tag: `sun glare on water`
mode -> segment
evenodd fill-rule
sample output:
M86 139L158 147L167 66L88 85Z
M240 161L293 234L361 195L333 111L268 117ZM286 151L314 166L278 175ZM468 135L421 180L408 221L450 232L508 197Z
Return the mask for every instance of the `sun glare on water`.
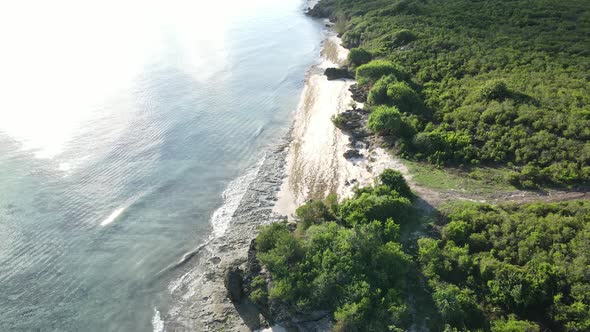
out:
M0 3L0 39L3 43L0 58L0 132L18 141L24 149L33 151L38 158L52 158L63 152L68 142L81 133L83 124L92 123L96 117L108 118L110 113L120 116L134 105L133 89L136 79L152 65L162 63L184 72L199 81L205 80L226 66L225 34L233 19L256 6L244 1L206 1L184 0L162 1L9 1ZM111 107L114 99L120 106L116 109ZM267 0L257 1L263 5Z

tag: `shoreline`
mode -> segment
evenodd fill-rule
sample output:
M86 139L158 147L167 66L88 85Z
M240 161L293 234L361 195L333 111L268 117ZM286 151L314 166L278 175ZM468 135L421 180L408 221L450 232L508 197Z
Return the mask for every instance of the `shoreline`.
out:
M337 193L340 200L352 194L353 183L362 186L372 183L375 175L387 168L403 169L407 175L407 168L382 149L369 146L357 146L362 157L351 159L344 158L344 152L351 148L351 137L332 123L331 116L346 111L352 100L352 94L348 89L356 82L350 78L328 81L323 72L327 67L339 67L346 62L348 50L341 46L341 41L331 27L325 29L327 36L322 43L319 61L308 70L298 106L294 112L294 118L289 131L258 164L257 169L246 171L254 174L232 216L229 225L223 225L223 233L214 227L211 238L172 267L180 277L170 282L169 289L173 302L171 307L161 312L155 309L158 316L165 312L160 319L154 320L154 331L181 330L213 331L217 330L250 331L261 327L261 318L249 305L234 305L227 296L227 290L224 283L226 271L233 267L246 268L251 241L256 237L258 226L293 217L296 208L309 199L322 199L331 193Z
M259 164L256 174L247 188L224 233L213 232L208 241L192 252L187 259L175 264L174 269L180 277L170 283L169 290L172 295L173 304L154 325L154 330L187 330L210 331L218 330L249 331L258 328L257 323L243 317L252 316L247 307L235 306L227 296L227 290L224 284L225 272L231 267L246 267L250 243L255 238L258 226L285 219L285 215L290 215L301 201L309 197L309 190L313 190L318 195L326 191L317 189L324 186L331 189L338 189L337 171L328 172L324 169L315 186L298 195L298 200L291 200L286 185L294 183L290 165L307 164L313 153L302 153L295 164L293 160L300 151L296 146L308 149L310 143L323 144L325 138L335 139L337 144L324 145L324 152L330 152L325 155L333 159L332 164L342 158L342 150L348 142L338 129L332 124L330 116L339 111L344 111L352 96L348 89L355 81L349 80L327 81L321 66L336 66L346 59L347 51L341 47L335 33L328 31L328 35L321 48L320 62L309 69L298 107L294 112L294 120L286 134L265 157ZM323 130L328 135L319 135L321 139L302 143L302 138L310 134L316 134ZM304 102L311 97L315 100L324 100L323 104ZM303 187L305 176L297 179L299 185ZM331 107L331 103L339 103L342 107ZM284 203L287 208L280 208ZM157 316L163 312L156 312Z
M292 219L295 209L310 199L322 199L334 192L341 199L351 197L355 186L364 186L372 184L376 176L388 168L398 170L408 178L409 172L406 166L382 148L371 142L355 141L349 133L338 128L331 122L331 117L349 110L353 101L349 88L357 82L352 79L328 80L323 73L327 67L340 67L346 64L349 50L343 47L335 32L331 31L324 41L321 53L321 62L311 68L294 118L293 131L286 162L286 177L281 186L274 212ZM361 154L357 157L345 159L344 155L349 149L355 149Z
M250 322L246 322L241 318L244 313L229 300L224 283L225 272L231 267L247 265L248 249L256 234L257 227L263 224L278 221L280 218L272 213L279 185L282 181L287 142L284 138L277 146L266 154L256 172L256 176L248 186L235 212L228 228L221 236L212 236L192 254L188 261L176 267L176 274L181 276L169 284L169 290L172 296L173 304L163 317L164 328L160 330L203 331L215 331L219 330L246 331L252 330Z

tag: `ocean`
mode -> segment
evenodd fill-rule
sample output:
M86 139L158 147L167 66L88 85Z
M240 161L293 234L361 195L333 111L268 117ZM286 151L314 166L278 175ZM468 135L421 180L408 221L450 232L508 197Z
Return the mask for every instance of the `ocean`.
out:
M253 171L268 150L288 132L302 90L307 69L318 59L323 33L322 24L303 15L304 4L301 0L155 1L25 1L0 3L0 36L3 44L0 59L0 262L0 331L150 331L159 308L171 306L168 286L174 274L163 279L159 273L213 236L223 234Z

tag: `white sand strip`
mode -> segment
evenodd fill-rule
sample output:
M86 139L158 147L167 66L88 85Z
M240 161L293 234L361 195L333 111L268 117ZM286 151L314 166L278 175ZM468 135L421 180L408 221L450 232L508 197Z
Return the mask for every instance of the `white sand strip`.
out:
M350 160L343 158L343 153L349 149L349 136L333 125L330 117L349 108L352 98L349 87L356 82L352 80L338 80L328 81L323 72L326 68L344 65L349 51L342 47L340 38L332 36L325 41L322 51L322 61L310 71L295 117L291 143L289 149L286 166L286 177L282 185L274 211L282 215L292 216L296 208L310 199L324 198L331 193L337 193L340 198L352 196L352 183L362 186L372 184L376 175L380 174L385 168L392 168L400 171L407 177L409 172L404 165L381 148L359 149L364 157Z

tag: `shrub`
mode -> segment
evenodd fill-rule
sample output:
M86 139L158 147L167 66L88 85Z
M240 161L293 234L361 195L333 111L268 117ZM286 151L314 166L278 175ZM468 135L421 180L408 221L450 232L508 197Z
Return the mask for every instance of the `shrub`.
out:
M481 328L484 326L485 322L481 308L478 304L475 295L472 291L465 289L461 289L453 284L439 283L434 286L434 291L433 298L434 302L445 322L455 327L466 328L469 330Z
M304 227L305 229L314 224L322 223L322 222L334 220L335 218L330 210L323 201L319 200L312 200L297 208L295 213L300 222Z
M256 276L251 282L251 292L249 297L253 303L261 305L265 303L268 299L268 295L266 281L262 276Z
M262 228L259 235L256 239L256 247L257 251L262 252L266 252L272 249L276 246L277 241L281 238L289 235L289 231L285 223L274 223L266 227Z
M397 108L395 107L379 106L373 110L369 116L367 125L369 129L376 133L380 135L394 135L398 133L402 122L401 118L401 114Z
M462 221L452 221L444 227L443 235L443 239L453 241L459 245L465 244L468 240L469 226L466 222Z
M501 101L509 96L509 91L505 82L500 80L493 80L486 83L481 89L479 93L480 99L485 101L496 100Z
M404 29L399 31L398 31L383 37L383 41L386 47L390 48L394 48L403 46L415 40L416 36L409 30Z
M388 86L398 80L393 75L389 75L381 78L374 84L369 91L367 99L367 103L370 105L382 105L386 104L387 105L391 104L391 100L387 94Z
M416 39L416 37L411 31L403 29L395 33L394 38L394 45L397 46L403 46Z
M355 48L351 49L348 55L348 60L351 65L357 67L371 61L372 57L371 53L362 48Z
M401 195L408 198L413 198L414 196L404 177L400 172L390 169L385 169L379 177L381 183L397 191Z
M423 132L416 135L412 145L415 150L428 156L428 160L433 163L437 164L469 162L473 158L474 154L471 138L468 134L460 131L446 131L439 129L429 132Z
M370 62L362 65L357 68L356 73L356 79L360 85L365 85L372 84L379 80L382 76L392 75L398 79L404 78L403 70L397 65L392 62L385 60L374 60Z
M539 167L531 165L526 165L518 172L514 172L510 174L509 178L509 182L514 185L518 187L527 188L531 189L538 188L538 183L542 180L541 171Z
M539 332L540 330L538 325L528 321L518 320L514 315L510 315L508 320L501 319L499 320L493 320L491 330L493 332Z
M405 197L397 197L390 195L377 195L369 193L362 193L360 196L342 203L339 208L340 217L345 224L350 226L366 224L373 220L386 220L391 217L397 222L408 220L412 209L411 201Z
M332 115L331 120L334 125L338 128L343 129L346 122L345 117L340 113L338 114Z
M462 203L445 208L441 219L443 236L441 240L419 239L419 260L423 271L434 291L434 300L446 323L459 329L468 328L473 329L477 320L485 322L486 318L477 318L477 311L470 303L486 303L487 319L491 319L491 332L539 331L539 327L534 321L542 318L549 325L560 331L587 331L590 325L590 285L587 265L590 260L590 201L571 201L556 203L529 203L522 205L509 204L495 206L477 203ZM461 295L466 301L467 307L461 305ZM461 245L466 239L469 244Z
M424 105L421 99L415 91L405 82L397 82L388 85L387 90L387 95L390 101L399 108L400 111L406 113L422 114L424 110Z

